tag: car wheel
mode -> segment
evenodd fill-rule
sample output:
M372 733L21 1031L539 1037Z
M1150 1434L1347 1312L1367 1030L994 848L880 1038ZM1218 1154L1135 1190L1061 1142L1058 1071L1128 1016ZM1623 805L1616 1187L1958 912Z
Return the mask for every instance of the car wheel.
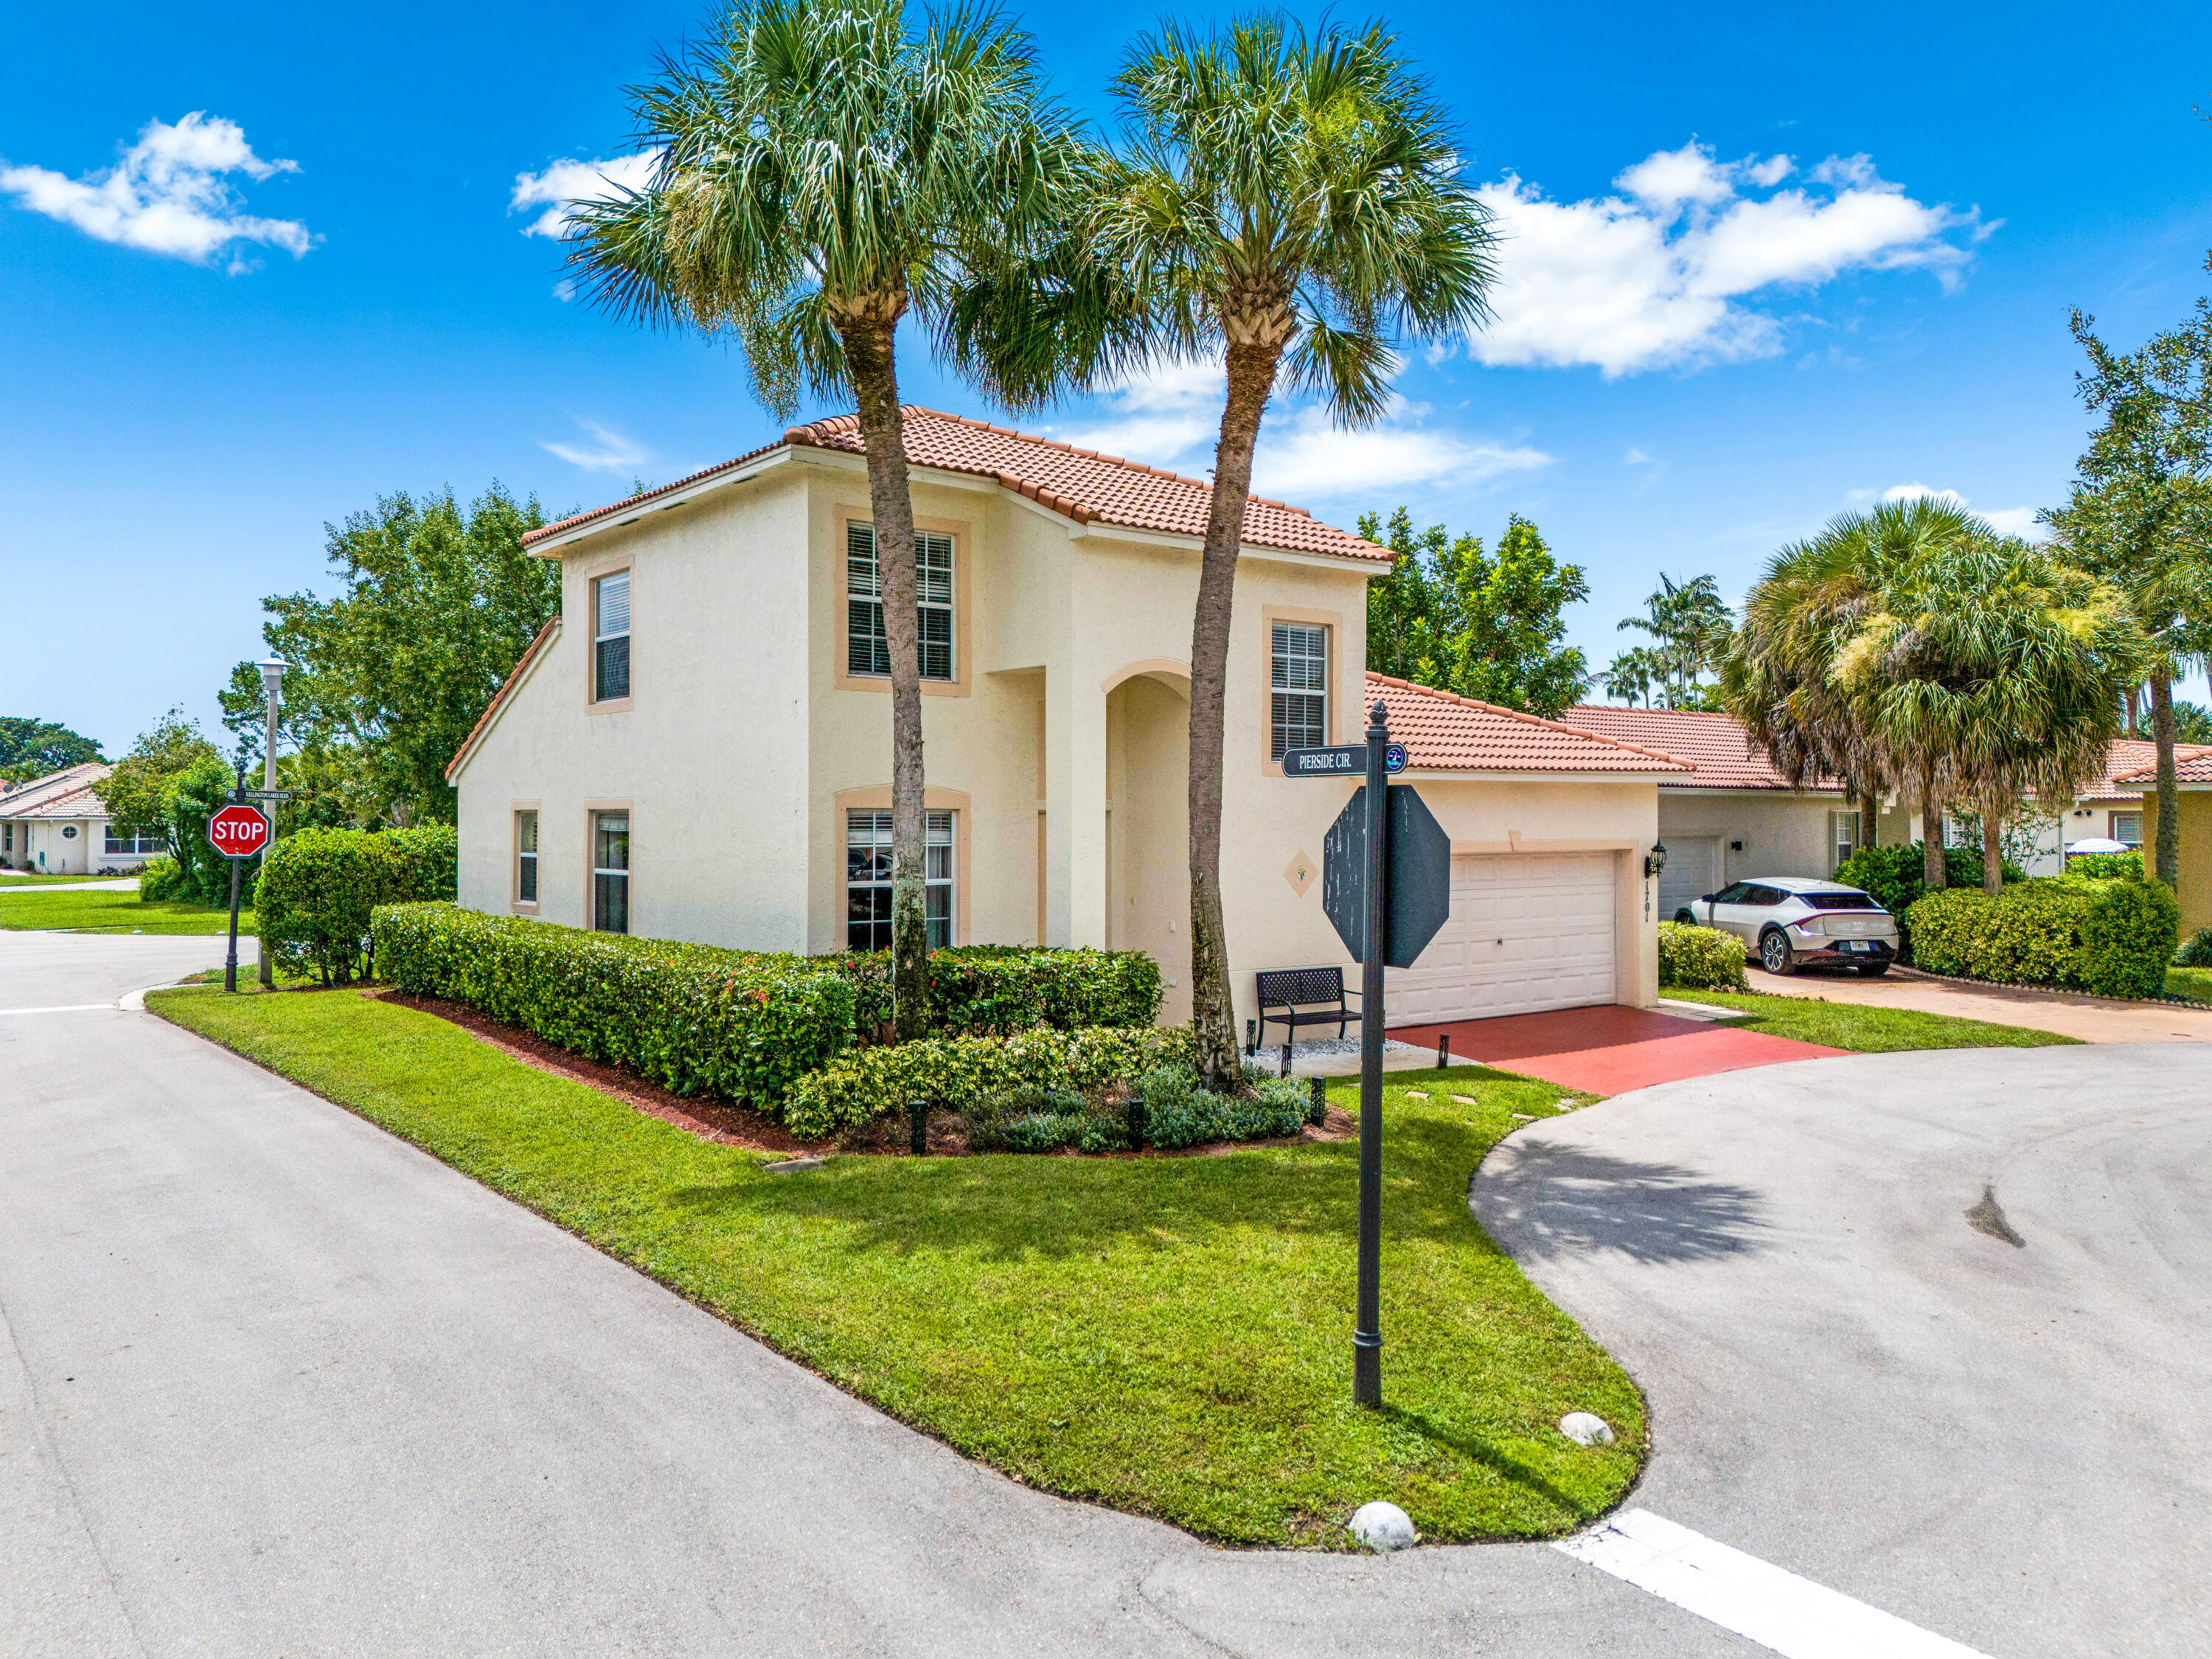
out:
M1771 929L1760 937L1759 955L1761 965L1768 972L1781 977L1790 975L1795 969L1793 953L1786 937L1778 929Z
M1892 964L1885 962L1859 964L1856 969L1859 976L1870 979L1881 977L1888 972Z
M1678 924L1695 925L1695 918L1693 913L1687 908L1679 908L1673 919Z

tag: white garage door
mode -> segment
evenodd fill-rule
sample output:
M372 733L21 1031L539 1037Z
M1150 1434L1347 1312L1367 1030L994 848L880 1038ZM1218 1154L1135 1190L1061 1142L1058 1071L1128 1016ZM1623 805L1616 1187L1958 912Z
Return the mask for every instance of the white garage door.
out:
M1666 865L1658 883L1659 920L1668 921L1704 895L1716 891L1720 887L1719 837L1688 837L1669 846Z
M1466 855L1453 860L1450 917L1412 969L1390 971L1386 986L1387 1022L1395 1027L1613 1002L1615 997L1614 952L1615 861L1612 854Z

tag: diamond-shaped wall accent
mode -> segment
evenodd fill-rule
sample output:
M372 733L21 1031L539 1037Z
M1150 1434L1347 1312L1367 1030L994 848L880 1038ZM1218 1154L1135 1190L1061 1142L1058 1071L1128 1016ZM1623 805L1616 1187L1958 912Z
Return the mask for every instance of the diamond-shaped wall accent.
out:
M1294 855L1284 872L1285 879L1297 896L1303 897L1318 878L1320 863L1302 850Z

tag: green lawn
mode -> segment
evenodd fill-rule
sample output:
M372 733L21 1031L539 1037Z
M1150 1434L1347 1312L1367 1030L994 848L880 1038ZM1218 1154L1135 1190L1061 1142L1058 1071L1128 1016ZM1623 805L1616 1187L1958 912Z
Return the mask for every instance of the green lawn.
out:
M95 882L104 882L129 878L111 874L88 874L70 875L35 873L27 876L19 875L0 876L0 893L16 890L64 886Z
M1615 1504L1637 1474L1645 1437L1638 1391L1607 1355L1538 1293L1472 1221L1466 1200L1471 1171L1518 1114L1550 1115L1563 1091L1477 1067L1390 1074L1382 1283L1386 1409L1350 1406L1357 1146L1349 1140L1180 1158L836 1157L817 1173L770 1176L755 1155L704 1142L580 1085L523 1066L442 1020L343 990L239 997L195 988L156 994L149 1006L352 1109L693 1297L861 1398L1037 1487L1153 1516L1233 1543L1342 1547L1351 1510L1374 1498L1401 1504L1425 1537L1442 1540L1560 1534ZM1582 1408L1613 1425L1619 1443L1586 1450L1556 1432L1558 1419ZM1356 1109L1356 1083L1347 1079L1332 1098Z
M2164 988L2168 994L2212 1002L2212 968L2191 968L2174 967L2168 969Z
M96 890L0 895L0 930L52 929L172 934L222 934L228 929L228 906L204 906L179 901L142 902L135 890ZM252 933L255 925L251 908L241 906L240 926L241 936Z
M1856 1052L1875 1052L1977 1047L2045 1046L2075 1043L2077 1039L2044 1031L1905 1009L1871 1007L1786 996L1740 994L1668 987L1662 993L1666 997L1741 1010L1753 1017L1732 1023L1743 1029Z

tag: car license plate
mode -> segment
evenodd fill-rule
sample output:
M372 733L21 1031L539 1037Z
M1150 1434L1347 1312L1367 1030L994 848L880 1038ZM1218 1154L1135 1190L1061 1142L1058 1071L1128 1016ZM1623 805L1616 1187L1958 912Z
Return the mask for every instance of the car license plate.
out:
M1871 948L1868 941L1846 939L1838 943L1838 949L1845 951L1866 951Z

